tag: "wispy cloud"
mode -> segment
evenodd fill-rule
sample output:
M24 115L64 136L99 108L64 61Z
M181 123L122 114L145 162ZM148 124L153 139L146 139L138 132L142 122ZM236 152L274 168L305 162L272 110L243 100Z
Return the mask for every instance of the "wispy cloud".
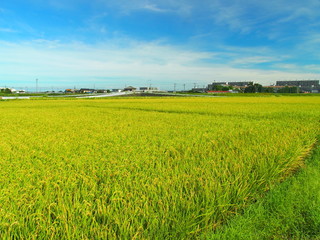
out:
M107 27L103 22L109 15L107 12L101 12L101 13L94 15L84 21L84 26L80 27L79 30L82 31L89 31L98 33L103 35L109 32L109 31Z
M16 33L27 35L25 36L31 35L35 36L35 35L39 36L39 32L26 21L19 14L14 11L10 9L0 9L0 32L7 33ZM0 40L2 39L0 36Z
M320 19L318 11L320 7L320 1L308 0L304 1L294 0L289 2L286 0L280 0L260 1L252 0L224 1L214 0L207 3L205 9L203 9L216 25L225 26L231 31L242 34L258 34L261 36L277 36L277 38L282 38L288 36L288 28L294 35L296 30L298 30L297 26L299 26L299 30L307 30L312 22ZM292 26L296 26L297 27L292 29Z
M94 46L81 43L65 44L41 40L22 44L2 43L0 49L1 53L0 60L1 65L5 64L5 68L0 68L0 75L10 79L29 79L33 82L35 78L41 79L43 84L51 85L60 84L80 85L84 86L95 82L101 84L105 87L117 87L122 86L124 82L137 85L143 85L148 79L152 79L153 84L167 89L174 83L180 84L197 82L201 85L209 83L215 80L237 80L241 81L248 80L259 81L263 83L267 83L285 78L308 77L315 73L292 71L283 67L278 70L268 70L249 68L239 68L227 62L219 62L218 53L190 51L182 48L168 45L160 45L156 43L145 43L133 42L127 47L116 46L111 44L102 44ZM273 61L267 57L253 57L245 59L233 59L233 63L246 61L247 63Z
M116 1L108 0L101 1L93 1L94 4L106 7L107 8L112 8L116 9L119 14L131 14L141 10L150 11L158 13L174 13L178 14L183 15L191 13L194 2L193 0L189 1L179 0L174 1L172 0L161 0L163 1L155 0L130 0L132 1L124 0L120 0Z
M16 30L8 28L1 28L0 26L0 32L13 33L18 32Z
M251 57L247 57L241 58L243 57L237 58L238 59L232 61L232 64L239 65L248 65L257 64L266 63L270 63L275 62L280 60L276 57L266 56L253 56Z
M150 4L146 4L143 8L147 10L149 10L155 12L162 13L167 12L170 10L162 8L155 6L157 5Z
M273 64L273 68L278 70L279 71L284 71L293 74L298 74L302 72L307 76L307 79L313 78L315 79L319 78L320 70L320 64L315 64L303 65L284 63Z

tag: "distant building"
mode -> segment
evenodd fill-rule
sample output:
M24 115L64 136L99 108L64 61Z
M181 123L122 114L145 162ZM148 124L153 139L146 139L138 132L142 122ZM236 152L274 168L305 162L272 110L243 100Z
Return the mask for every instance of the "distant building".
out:
M5 87L6 88L0 87L0 92L5 93L24 93L27 91L23 90L17 90L13 88L9 88Z
M276 82L276 86L289 86L306 87L319 87L319 80L297 80L293 81L278 81Z
M210 84L208 84L207 90L210 91L214 91L216 86L233 86L231 87L242 89L248 86L248 85L252 85L254 83L251 81L243 81L239 82L214 82Z
M112 89L112 92L122 92L122 90L120 89Z
M136 91L136 88L131 86L127 86L129 87L126 87L122 90L125 91Z
M17 90L13 88L9 88L5 87L6 88L1 87L0 90L0 92L5 93L17 93L18 91Z
M105 89L97 89L96 92L99 93L107 93L109 91Z
M319 80L297 80L293 81L277 81L276 84L277 87L298 87L302 92L319 93L320 91L320 87Z
M192 88L192 92L196 92L201 93L205 92L209 89L205 88Z
M211 85L213 86L222 85L227 85L227 82L213 82Z
M94 89L82 88L78 91L81 93L94 93L97 91Z
M139 90L143 92L153 91L157 91L160 90L156 87L140 87Z
M242 82L228 82L227 85L235 87L248 87L246 86L251 85L254 83L251 81L244 81Z
M17 90L16 93L22 94L27 92L24 90Z
M214 86L226 86L227 84L227 82L214 82L210 84L208 84L207 89L208 90L210 91L213 90Z

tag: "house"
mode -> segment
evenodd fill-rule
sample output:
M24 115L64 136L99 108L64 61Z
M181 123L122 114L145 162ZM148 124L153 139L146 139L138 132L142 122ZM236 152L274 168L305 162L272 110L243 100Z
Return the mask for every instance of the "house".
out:
M109 91L105 89L99 89L95 91L98 93L107 93Z
M144 92L147 91L148 91L148 87L140 87L139 90Z
M94 89L82 88L78 91L81 93L94 93L97 91Z
M128 91L126 92L130 91L128 92L136 91L136 88L131 86L127 86L129 87L126 87L122 90L124 91Z
M75 91L72 89L65 89L65 93L73 93Z

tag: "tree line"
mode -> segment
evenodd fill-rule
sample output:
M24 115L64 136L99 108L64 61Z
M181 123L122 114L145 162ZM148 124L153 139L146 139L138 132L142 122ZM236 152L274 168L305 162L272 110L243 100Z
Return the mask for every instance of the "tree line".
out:
M256 83L252 84L250 84L245 88L243 90L236 88L232 87L234 86L229 86L217 85L213 86L212 89L214 91L226 91L233 90L242 92L247 93L276 93L274 92L281 93L299 93L300 91L298 87L292 87L286 86L283 88L275 89L277 88L269 87L265 87L260 84Z

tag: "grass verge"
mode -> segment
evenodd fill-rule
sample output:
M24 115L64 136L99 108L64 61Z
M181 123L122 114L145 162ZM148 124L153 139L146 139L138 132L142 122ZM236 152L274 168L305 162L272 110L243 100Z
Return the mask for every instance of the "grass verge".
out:
M280 184L266 195L267 196L245 210L244 214L237 216L222 228L218 229L213 233L204 237L207 239L320 239L320 156L320 146L318 142L313 151L311 156L306 160L306 166L303 168L293 177Z

